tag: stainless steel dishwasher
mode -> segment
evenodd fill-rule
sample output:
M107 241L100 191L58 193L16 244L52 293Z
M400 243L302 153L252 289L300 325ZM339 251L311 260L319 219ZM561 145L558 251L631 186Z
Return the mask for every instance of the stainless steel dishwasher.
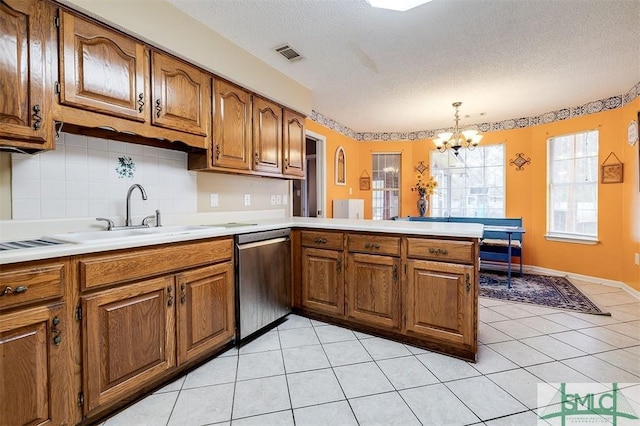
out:
M290 229L275 230L236 235L236 311L237 339L242 340L276 321L291 312L291 262Z

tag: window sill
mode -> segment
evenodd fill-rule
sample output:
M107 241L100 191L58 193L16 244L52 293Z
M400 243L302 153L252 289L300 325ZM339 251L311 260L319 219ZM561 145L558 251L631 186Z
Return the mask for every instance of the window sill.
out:
M595 245L599 244L599 240L594 237L588 237L573 235L561 235L545 234L545 239L549 241L563 242L580 244L591 245Z

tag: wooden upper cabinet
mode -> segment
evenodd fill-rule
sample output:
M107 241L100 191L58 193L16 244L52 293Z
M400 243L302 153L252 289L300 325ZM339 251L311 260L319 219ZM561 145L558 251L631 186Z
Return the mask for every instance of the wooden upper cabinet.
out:
M254 95L253 102L253 155L254 159L253 168L254 171L267 172L281 174L282 170L282 107L274 103Z
M66 105L87 109L142 122L149 119L150 109L148 96L149 54L144 45L131 38L63 11L60 15L60 102Z
M234 318L234 290L233 265L230 261L223 263L178 274L176 278L177 292L177 365L179 366L190 360L207 353L233 340L235 335Z
M305 157L306 139L304 123L305 119L302 115L289 110L285 109L284 114L283 147L283 172L284 176L303 178L305 177Z
M152 55L152 123L158 126L204 136L209 135L211 107L211 76L186 63L155 51Z
M0 115L0 145L33 150L49 149L53 147L51 104L54 95L47 92L46 77L47 51L53 41L53 15L49 5L42 1L14 0L3 0L0 4Z
M217 166L242 170L251 170L251 132L252 128L251 121L251 97L250 93L232 84L216 79L214 83L214 138L212 148L212 165Z

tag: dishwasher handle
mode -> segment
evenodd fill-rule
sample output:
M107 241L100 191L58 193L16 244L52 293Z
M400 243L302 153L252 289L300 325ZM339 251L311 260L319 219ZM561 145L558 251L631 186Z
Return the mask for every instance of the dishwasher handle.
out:
M277 238L266 240L249 243L241 244L237 244L238 249L241 250L249 249L268 245L289 241L291 239L288 237L279 237L281 238Z

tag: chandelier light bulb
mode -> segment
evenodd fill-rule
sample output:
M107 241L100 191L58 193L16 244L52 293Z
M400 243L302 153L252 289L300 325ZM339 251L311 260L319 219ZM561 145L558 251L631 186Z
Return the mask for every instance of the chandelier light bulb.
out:
M455 113L454 118L455 124L453 132L445 132L438 134L438 137L433 139L433 142L436 148L439 152L443 152L451 148L456 156L457 156L461 148L472 150L478 145L483 136L476 130L470 129L462 131L460 129L459 107L461 106L462 102L455 102L451 105L455 108Z

